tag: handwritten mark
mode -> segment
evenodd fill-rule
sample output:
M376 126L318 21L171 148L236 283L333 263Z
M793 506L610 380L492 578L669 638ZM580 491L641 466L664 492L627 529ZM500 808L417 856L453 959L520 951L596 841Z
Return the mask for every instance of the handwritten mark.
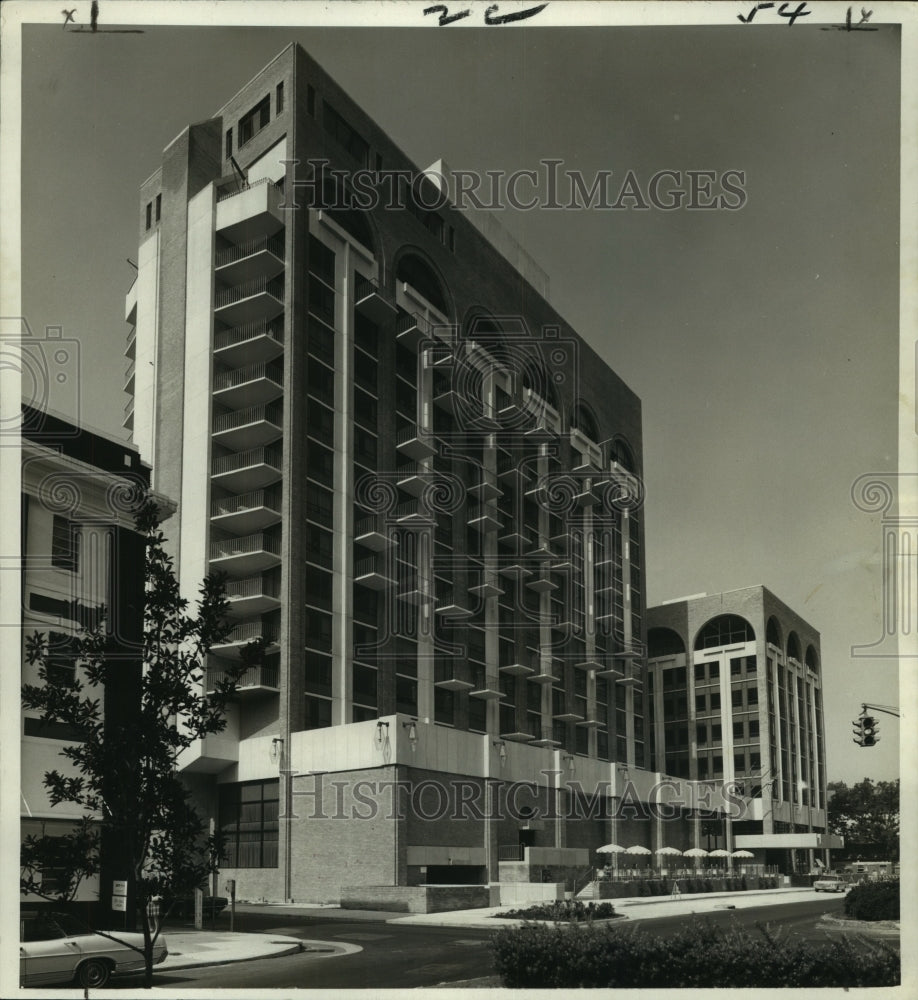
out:
M486 9L484 16L485 24L490 26L505 24L522 20L535 16L548 6L547 2L524 10L501 15L496 13L499 9L499 4L493 4ZM424 9L422 14L426 15L434 13L439 14L438 26L445 26L469 16L471 11L467 9L451 15L446 4L436 4Z
M438 22L438 26L444 26L469 16L471 12L470 10L465 10L453 15L449 15L448 7L444 4L439 4L424 9L423 15L440 12L440 16Z
M521 11L498 16L496 17L492 16L499 8L499 4L494 4L488 7L485 13L485 24L492 25L510 23L530 18L541 12L548 4L544 3L540 5Z
M64 15L65 19L64 23L62 27L66 28L66 26L69 22L75 24L74 17L75 11L76 13L76 8L72 8L74 9L68 10L64 9L60 12Z
M850 32L855 31L862 31L877 32L879 28L867 25L874 11L861 8L861 18L857 23L853 23L852 16L852 8L848 7L846 15L846 24L828 25L821 28L824 31L834 30Z
M746 18L742 14L737 15L738 19L743 23L751 23L753 20L757 11L772 8L776 5L771 2L762 2L754 6Z
M799 17L809 16L812 12L805 9L807 4L804 0L792 11L788 11L790 3L782 3L778 9L777 16L787 19L789 25L793 25ZM772 9L777 5L772 2L759 2L749 12L747 16L740 14L736 15L742 23L752 23L758 11Z

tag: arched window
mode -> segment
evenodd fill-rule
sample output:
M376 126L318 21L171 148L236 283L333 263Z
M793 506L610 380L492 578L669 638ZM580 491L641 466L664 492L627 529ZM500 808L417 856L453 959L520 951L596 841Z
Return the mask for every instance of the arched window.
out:
M799 662L801 661L800 645L798 637L796 633L792 631L788 634L786 654L788 658L792 658Z
M681 636L673 630L665 627L656 627L648 629L648 658L652 659L658 657L685 654L685 644Z
M727 614L719 616L709 621L700 631L695 643L695 650L714 648L735 644L754 641L755 637L754 630L747 620L739 616Z
M776 618L772 615L768 620L766 628L766 642L773 645L779 649L783 648L781 628Z
M558 397L554 382L542 363L533 358L524 368L522 374L522 386L537 395L556 410L558 409Z
M396 268L396 277L399 282L404 282L411 286L439 312L445 317L448 315L448 306L440 283L433 270L422 258L415 254L408 253L401 257Z
M616 438L609 446L609 460L618 464L627 472L636 473L635 463L632 452L624 440L620 438Z
M580 431L593 442L599 442L599 433L596 421L592 413L584 403L578 401L573 408L571 418L571 427Z
M806 648L805 660L806 666L817 674L819 670L818 658L814 647L811 645Z

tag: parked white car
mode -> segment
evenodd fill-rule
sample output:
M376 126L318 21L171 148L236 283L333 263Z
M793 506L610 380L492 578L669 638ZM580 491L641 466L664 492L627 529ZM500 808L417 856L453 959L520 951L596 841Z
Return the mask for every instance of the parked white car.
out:
M70 914L45 911L23 911L20 921L20 986L31 986L75 982L85 989L97 989L106 985L112 975L144 970L143 934L111 931L116 940L98 934ZM167 953L165 942L160 938L154 947L154 965L165 960Z
M818 892L822 891L829 892L845 892L847 888L847 884L844 879L838 876L824 875L813 882L813 889Z

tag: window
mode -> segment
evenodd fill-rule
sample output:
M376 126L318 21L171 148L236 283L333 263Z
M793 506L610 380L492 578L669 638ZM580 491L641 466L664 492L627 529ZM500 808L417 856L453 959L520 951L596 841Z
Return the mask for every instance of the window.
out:
M757 739L759 736L759 719L749 720L749 739Z
M756 687L749 687L747 690L747 704L750 706L758 704L758 691Z
M377 705L377 670L358 664L353 664L353 697L354 701L373 706Z
M412 678L396 676L396 711L400 713L415 715L417 712L417 681Z
M334 457L333 451L313 442L309 447L307 471L308 477L329 486L333 485Z
M735 721L733 724L733 736L735 740L744 740L744 725L743 721Z
M374 469L377 462L377 437L360 427L355 427L354 434L355 460Z
M730 670L731 676L739 676L742 672L742 658L731 658L730 663Z
M710 710L715 711L719 710L721 706L721 700L719 692L712 692L710 695Z
M306 590L306 602L325 608L330 608L332 595L332 573L310 567L307 567L305 592Z
M311 117L315 117L316 107L316 92L312 85L307 84L307 98L306 102L307 106L307 112Z
M742 707L743 702L741 689L733 689L731 692L731 703L733 707Z
M332 405L334 398L334 373L332 369L314 359L310 359L307 375L307 384L308 390L311 395Z
M706 696L703 694L698 694L695 698L695 702L696 712L704 712L706 709Z
M703 724L696 727L696 739L698 744L702 745L707 743L707 726Z
M306 644L311 648L327 652L331 652L332 642L332 617L329 613L306 608Z
M156 222L159 222L161 218L161 213L162 197L161 193L156 195L155 204L155 218Z
M712 724L711 731L712 742L720 742L722 739L722 724Z
M307 433L314 439L322 441L330 446L332 445L334 429L332 411L311 398L308 403L307 416Z
M706 672L706 666L703 662L694 666L694 674L695 680L703 682L705 680Z
M284 105L284 84L283 81L277 84L276 88L275 111L275 115L279 115L283 111Z
M332 658L327 655L307 650L305 654L305 689L313 693L330 695L332 684Z
M72 572L77 572L79 568L79 533L75 524L63 516L54 515L52 530L52 541L51 556L52 566Z
M378 717L377 709L365 707L357 705L352 705L352 722L360 722L373 720Z
M218 785L218 817L225 844L224 848L223 865L228 868L275 868L278 863L279 780L273 780Z
M267 95L250 111L239 120L239 147L245 145L270 122L270 100Z
M356 160L365 167L369 165L369 147L365 140L326 102L323 108L322 124L325 130L334 139Z
M85 735L80 729L69 724L49 721L45 722L38 718L26 716L24 720L24 735L27 736L71 742L81 742L85 740Z
M312 483L307 483L306 494L306 516L323 524L331 525L333 516L333 497L331 491Z
M228 160L231 156L233 151L232 127L225 132L225 156Z
M740 774L744 773L746 769L745 766L745 755L742 753L738 753L734 755L734 769L735 773Z
M307 523L306 528L306 559L310 562L316 563L331 568L332 552L332 533L315 525Z
M151 228L152 224L152 201L146 204L145 215L146 223L145 227L148 232Z
M454 725L455 707L454 692L435 687L434 696L435 722Z
M306 717L305 726L306 730L331 727L331 700L307 695L305 699L306 707Z

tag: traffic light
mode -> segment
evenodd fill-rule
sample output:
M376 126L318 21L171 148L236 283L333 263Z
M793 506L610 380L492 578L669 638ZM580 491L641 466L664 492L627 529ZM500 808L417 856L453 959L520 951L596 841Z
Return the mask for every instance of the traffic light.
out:
M875 717L869 716L861 716L858 720L853 720L854 730L853 741L858 745L864 747L872 746L879 742L878 729L878 721Z
M860 746L864 746L864 731L863 718L859 718L853 721L853 727L854 725L853 734L854 732L853 741Z

